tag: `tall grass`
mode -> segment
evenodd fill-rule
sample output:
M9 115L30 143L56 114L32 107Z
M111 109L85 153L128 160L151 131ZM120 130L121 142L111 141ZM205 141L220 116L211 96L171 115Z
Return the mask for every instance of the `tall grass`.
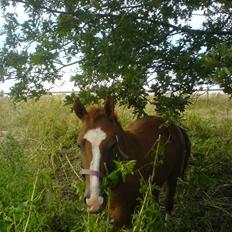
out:
M115 226L109 223L107 209L103 214L95 215L89 215L84 208L83 201L84 182L79 179L80 162L79 157L79 151L76 145L76 135L80 127L80 123L71 111L69 106L64 106L63 97L42 97L38 102L32 101L15 105L6 98L0 98L0 227L0 231L100 231L113 231ZM124 228L120 231L230 231L232 224L232 127L232 103L224 96L211 96L208 102L201 98L192 104L187 110L183 120L183 124L191 138L192 146L192 154L187 173L187 181L179 181L173 214L169 221L165 226L163 206L158 204L154 200L150 190L154 187L148 182L142 182L140 203L133 217L133 224L131 228ZM132 112L124 108L117 108L118 115L121 123L125 127L133 118ZM7 135L2 136L1 131L7 131ZM153 112L152 107L148 106L148 112Z

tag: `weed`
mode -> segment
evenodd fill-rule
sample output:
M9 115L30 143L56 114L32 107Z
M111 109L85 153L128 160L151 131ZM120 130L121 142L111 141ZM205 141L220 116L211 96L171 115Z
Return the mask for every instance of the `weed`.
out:
M0 144L0 231L16 231L20 232L27 231L89 231L98 232L114 230L114 226L109 223L108 210L101 214L93 215L86 212L83 202L84 182L80 180L79 172L80 168L79 150L76 145L76 136L80 127L79 123L71 112L68 106L64 106L63 98L47 96L36 102L31 101L14 105L6 98L0 98L0 131L7 131L1 139ZM178 181L176 198L173 213L166 227L164 220L164 209L154 199L152 192L154 188L151 179L147 181L141 180L141 193L143 197L139 200L139 206L133 216L133 228L124 228L120 231L128 232L137 231L215 231L226 232L231 230L232 224L232 168L232 129L231 125L232 121L231 102L223 96L211 96L208 102L201 98L187 109L183 123L190 136L192 144L192 154L187 171L187 181ZM120 122L124 126L134 119L132 113L123 107L117 107ZM133 170L133 164L125 170L125 166L118 163L118 169L127 174ZM114 179L116 175L112 174L106 185ZM147 110L152 111L148 105Z

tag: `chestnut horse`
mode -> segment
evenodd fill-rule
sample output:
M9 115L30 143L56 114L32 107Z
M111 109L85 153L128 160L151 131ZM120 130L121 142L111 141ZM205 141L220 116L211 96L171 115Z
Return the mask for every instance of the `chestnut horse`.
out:
M103 107L92 108L88 112L78 98L76 99L73 106L74 111L83 124L78 137L78 141L81 151L82 164L83 168L81 172L85 177L86 181L85 200L86 206L88 211L94 213L103 210L106 205L106 197L101 188L101 182L105 175L114 169L114 160L119 157L123 160L136 160L135 170L133 175L128 175L125 182L121 182L112 189L109 208L111 217L116 224L120 226L127 225L130 223L133 212L136 206L139 192L141 174L146 180L152 172L152 159L151 155L152 151L157 145L156 141L159 137L164 148L163 161L155 168L154 183L160 187L165 184L165 202L166 216L170 214L173 207L173 200L176 189L177 178L183 176L190 154L190 142L184 130L178 126L172 125L166 126L162 118L154 116L147 116L141 119L135 120L125 131L121 126L114 112L114 103L112 97L107 97Z

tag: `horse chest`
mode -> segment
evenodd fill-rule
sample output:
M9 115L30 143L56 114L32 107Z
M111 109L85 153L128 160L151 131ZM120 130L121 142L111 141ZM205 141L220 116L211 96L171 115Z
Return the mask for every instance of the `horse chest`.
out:
M110 203L110 213L111 217L116 224L120 225L124 225L128 224L131 220L131 217L134 211L136 204L138 196L139 190L139 181L136 176L129 176L126 183L123 184L112 191Z

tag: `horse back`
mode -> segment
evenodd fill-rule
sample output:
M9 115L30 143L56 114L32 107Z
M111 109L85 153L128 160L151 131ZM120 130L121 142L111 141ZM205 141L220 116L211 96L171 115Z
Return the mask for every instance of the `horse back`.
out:
M143 166L145 162L149 162L154 154L157 147L157 140L160 139L160 146L164 146L164 155L163 166L162 164L156 172L160 172L160 176L166 176L170 174L173 174L179 177L183 177L184 171L187 165L188 160L190 155L190 142L186 133L183 129L175 125L166 125L164 120L160 117L154 116L146 116L145 118L139 119L135 121L129 125L128 130L134 137L138 146L135 152L138 152L139 157L138 160Z

